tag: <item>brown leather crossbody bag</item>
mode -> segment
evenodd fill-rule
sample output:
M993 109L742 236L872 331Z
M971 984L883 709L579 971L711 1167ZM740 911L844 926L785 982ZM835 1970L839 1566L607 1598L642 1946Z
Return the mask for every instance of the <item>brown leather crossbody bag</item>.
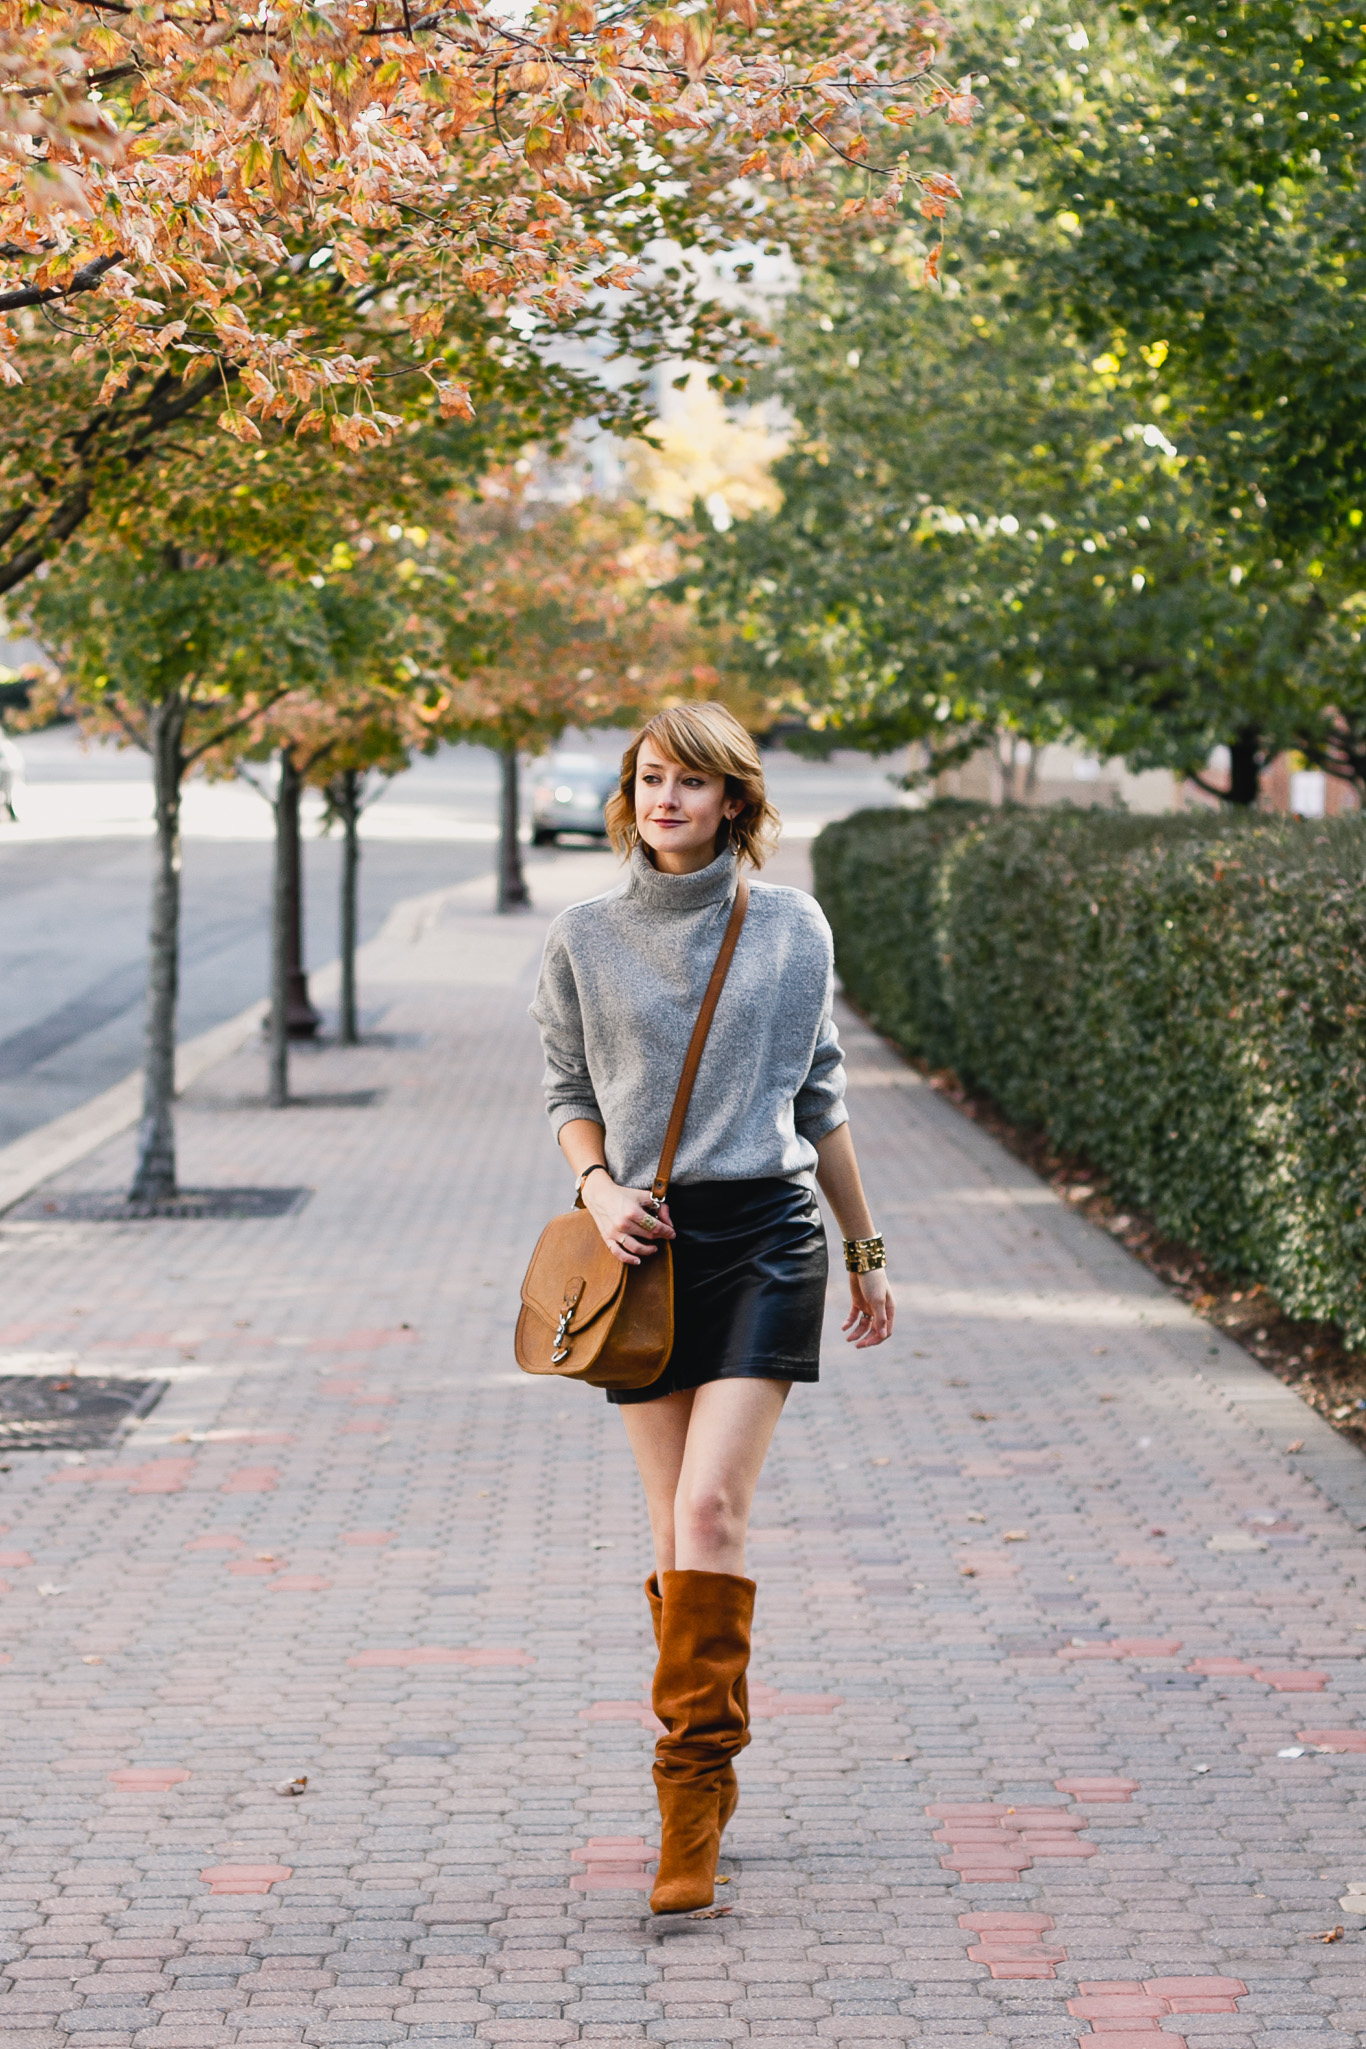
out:
M550 1220L536 1245L523 1282L515 1342L516 1363L527 1373L575 1379L603 1388L634 1389L649 1385L665 1371L673 1346L673 1281L671 1247L666 1240L637 1266L622 1264L610 1252L578 1195L573 1209ZM703 1048L745 918L749 889L742 877L688 1048L650 1194L656 1208L664 1202Z

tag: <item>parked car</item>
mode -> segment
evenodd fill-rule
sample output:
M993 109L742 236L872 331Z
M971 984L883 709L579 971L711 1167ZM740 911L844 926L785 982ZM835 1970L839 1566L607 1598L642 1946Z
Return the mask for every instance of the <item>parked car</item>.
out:
M553 844L560 833L580 833L606 838L605 802L619 784L620 770L614 763L586 754L565 753L554 755L538 765L532 789L532 835L535 846Z
M6 814L11 821L17 821L16 789L24 777L24 758L20 749L0 728L0 812Z

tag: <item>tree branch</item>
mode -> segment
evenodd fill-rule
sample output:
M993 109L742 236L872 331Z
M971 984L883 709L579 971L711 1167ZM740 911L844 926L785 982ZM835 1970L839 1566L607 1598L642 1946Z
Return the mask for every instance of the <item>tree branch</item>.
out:
M4 546L19 530L25 522L33 516L34 508L29 504L21 504L16 510L0 521L0 547Z
M33 286L0 295L0 313L21 308L44 304L94 290L107 272L126 260L122 253L95 259L76 272L67 286L43 288Z
M155 436L196 409L206 398L222 388L223 380L235 381L239 374L236 366L224 362L169 398L177 380L169 373L161 374L137 409L122 419L108 410L96 414L73 443L79 466L83 466L86 450L108 422L130 426L130 444L123 452L124 467L135 468L151 454ZM31 544L0 567L0 595L20 585L83 522L90 509L91 499L89 478L83 475L46 521ZM31 506L0 524L0 546L34 513Z
M106 700L109 709L132 743L143 751L150 754L152 750L150 740L136 729L121 707L117 698L112 697Z
M1231 789L1220 789L1209 783L1198 773L1192 770L1188 772L1187 778L1207 794L1214 796L1222 803L1231 801Z
M288 693L288 686L281 686L262 702L254 704L238 717L219 729L193 749L186 752L184 756L187 767L213 748L221 744L243 729Z
M33 573L47 557L51 543L64 541L84 520L90 510L90 490L88 482L84 478L44 526L40 538L0 568L0 595L11 590Z

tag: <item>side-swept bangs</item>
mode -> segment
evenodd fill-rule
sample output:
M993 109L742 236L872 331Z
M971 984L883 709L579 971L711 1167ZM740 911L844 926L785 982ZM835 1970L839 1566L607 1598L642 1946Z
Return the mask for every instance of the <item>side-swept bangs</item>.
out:
M713 703L675 705L654 715L632 739L623 756L620 784L605 806L608 833L614 847L625 858L638 842L634 793L639 753L644 741L651 740L662 756L696 772L724 776L727 796L742 799L742 809L718 837L718 851L728 842L738 859L760 867L775 844L780 823L778 814L767 797L760 754L751 734L725 706Z

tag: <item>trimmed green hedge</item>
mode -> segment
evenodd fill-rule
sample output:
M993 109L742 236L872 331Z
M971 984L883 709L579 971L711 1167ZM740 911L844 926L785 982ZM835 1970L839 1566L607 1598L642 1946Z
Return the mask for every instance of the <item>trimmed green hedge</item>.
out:
M1146 819L1094 812L995 812L935 805L922 812L866 812L825 829L813 849L817 891L834 928L839 969L852 998L891 1039L989 1093L1015 1122L1038 1128L1108 1172L1120 1194L1227 1273L1264 1282L1291 1314L1338 1323L1354 1348L1366 1346L1366 824L1232 820L1200 814Z

